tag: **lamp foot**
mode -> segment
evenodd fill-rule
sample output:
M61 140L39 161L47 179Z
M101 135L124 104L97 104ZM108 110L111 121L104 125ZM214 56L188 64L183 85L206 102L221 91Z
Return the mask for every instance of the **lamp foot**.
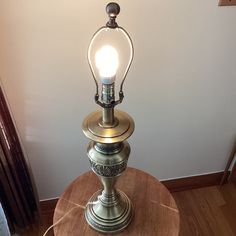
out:
M130 200L125 193L117 189L114 197L115 199L116 197L115 204L110 204L108 205L103 203L101 199L102 197L102 190L97 191L99 192L94 193L90 199L85 211L85 217L88 223L91 227L97 231L104 233L116 233L121 231L125 229L130 223L133 216L133 209L132 204Z

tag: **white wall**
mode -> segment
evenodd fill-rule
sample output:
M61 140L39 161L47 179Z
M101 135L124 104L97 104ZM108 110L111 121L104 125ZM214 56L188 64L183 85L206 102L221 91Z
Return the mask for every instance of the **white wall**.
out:
M125 110L136 120L136 130L130 140L132 150L129 165L142 169L161 179L171 178L219 171L223 169L236 133L236 27L236 7L218 7L216 0L149 1L119 0L122 9L118 21L132 36L135 47L135 58L125 85L125 101L119 108ZM86 115L97 108L93 101L94 85L86 59L86 51L93 32L107 20L104 10L107 1L97 0L82 1L74 0L67 1L49 0L34 1L30 0L6 1L0 0L0 77L23 143L30 162L41 199L49 198L58 196L70 181L89 169L89 163L86 156L86 147L88 142L81 130L81 123Z

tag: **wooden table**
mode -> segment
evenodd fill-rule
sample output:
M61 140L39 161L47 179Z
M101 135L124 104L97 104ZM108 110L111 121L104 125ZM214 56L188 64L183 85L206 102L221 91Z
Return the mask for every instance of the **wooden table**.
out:
M179 232L179 213L175 202L169 191L156 179L152 176L142 171L132 168L128 168L119 179L116 186L127 194L133 203L135 214L131 224L122 232L115 235L142 236L140 235L155 236L177 236ZM60 198L55 209L53 223L57 222L62 217L71 210L69 214L64 217L58 225L54 227L54 232L55 236L77 236L81 235L86 236L104 235L90 228L84 217L84 212L83 208L77 208L75 204L85 206L88 200L94 192L101 188L101 185L96 175L90 171L80 176L69 185Z

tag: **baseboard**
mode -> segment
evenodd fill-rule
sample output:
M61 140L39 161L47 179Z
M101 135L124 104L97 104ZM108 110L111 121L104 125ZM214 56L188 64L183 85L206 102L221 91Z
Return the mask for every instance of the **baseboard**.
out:
M39 202L41 213L43 214L54 211L55 208L58 200L60 198L56 198L52 199L40 200L40 204Z
M206 187L210 186L219 185L224 172L222 171L223 172L219 172L201 175L182 178L169 180L161 181L166 187L170 192L174 192L188 190L198 188ZM228 174L227 177L228 177L230 173L228 170Z
M223 171L221 172L213 173L195 176L186 177L182 178L161 181L161 183L165 185L167 189L171 192L175 192L180 191L189 190L197 188L207 187L210 186L219 185L224 172ZM46 213L49 212L54 211L55 208L58 200L58 198L54 198L54 199L45 200L41 200L40 203L40 208L42 213ZM229 170L228 173L228 177L230 173L230 171Z

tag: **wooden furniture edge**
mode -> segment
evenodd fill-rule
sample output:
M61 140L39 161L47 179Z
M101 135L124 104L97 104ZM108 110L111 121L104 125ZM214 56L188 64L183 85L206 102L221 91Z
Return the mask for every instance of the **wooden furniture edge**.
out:
M219 6L232 6L236 5L236 0L219 0L218 5Z
M229 177L229 182L232 182L236 184L236 162L235 162Z

